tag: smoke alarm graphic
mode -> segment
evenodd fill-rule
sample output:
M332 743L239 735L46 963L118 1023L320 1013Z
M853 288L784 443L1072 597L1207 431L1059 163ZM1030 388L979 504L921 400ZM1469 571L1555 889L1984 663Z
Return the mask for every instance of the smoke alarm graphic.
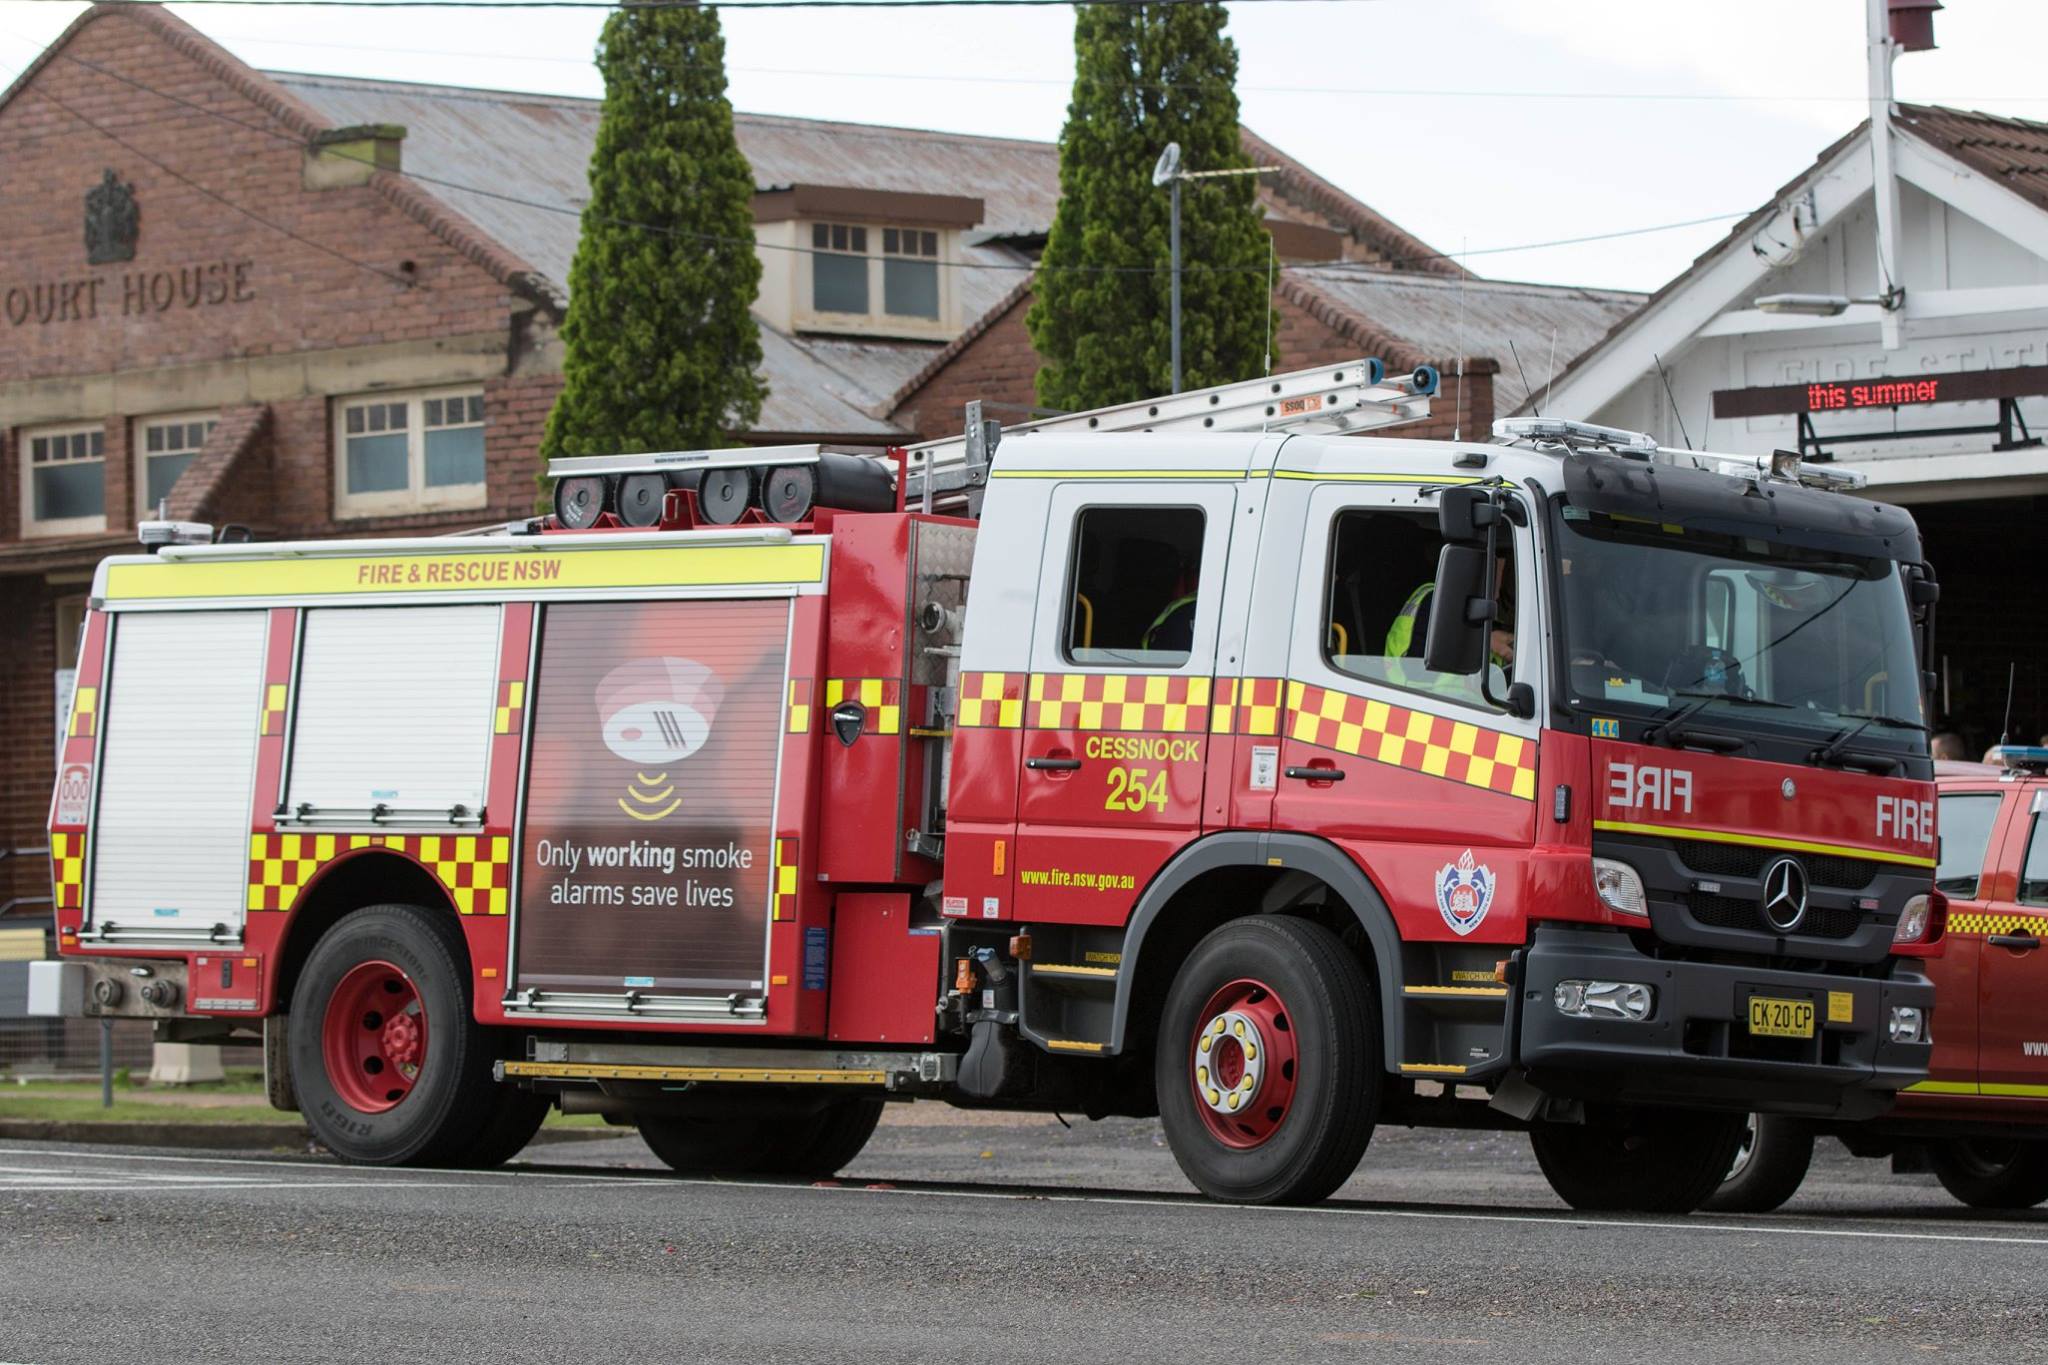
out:
M710 668L692 660L670 657L633 660L609 672L597 686L595 698L606 746L619 759L637 765L659 765L684 759L700 749L708 739L723 688Z

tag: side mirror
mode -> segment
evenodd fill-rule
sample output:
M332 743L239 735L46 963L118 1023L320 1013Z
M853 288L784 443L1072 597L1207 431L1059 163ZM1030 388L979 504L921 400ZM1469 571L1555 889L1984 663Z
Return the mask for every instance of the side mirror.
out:
M1483 595L1488 589L1488 557L1482 545L1452 543L1442 549L1434 583L1423 665L1431 671L1463 675L1477 673L1486 663L1489 625L1496 604Z
M1924 608L1934 606L1940 599L1940 584L1923 571L1909 575L1908 581L1909 600L1914 608Z
M1445 488L1439 495L1439 530L1443 539L1453 544L1473 544L1484 540L1488 528L1493 525L1499 514L1499 507L1492 499L1489 490L1476 486Z

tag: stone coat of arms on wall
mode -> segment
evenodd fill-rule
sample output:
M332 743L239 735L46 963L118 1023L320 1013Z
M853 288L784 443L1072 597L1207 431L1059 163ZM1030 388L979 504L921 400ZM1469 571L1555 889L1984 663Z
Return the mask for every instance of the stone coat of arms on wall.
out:
M86 193L84 232L89 264L97 265L131 261L135 256L139 227L139 209L132 184L122 182L112 168L104 170L102 181Z

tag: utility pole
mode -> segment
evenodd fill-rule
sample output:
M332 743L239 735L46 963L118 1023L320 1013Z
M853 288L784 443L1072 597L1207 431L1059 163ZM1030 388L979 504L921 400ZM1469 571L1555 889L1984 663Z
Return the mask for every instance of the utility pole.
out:
M1893 62L1897 50L1890 33L1888 0L1866 0L1869 125L1873 164L1873 183L1877 222L1876 239L1880 298L1891 299L1899 292L1896 249L1900 210L1893 160L1890 119L1893 96ZM1880 310L1881 345L1888 351L1899 349L1902 343L1900 312L1896 304L1888 304Z
M1171 393L1177 394L1183 391L1181 301L1181 227L1182 181L1255 175L1280 170L1277 166L1252 167L1207 171L1187 171L1182 169L1179 143L1169 143L1155 165L1152 178L1154 186L1167 186L1170 190L1170 341Z

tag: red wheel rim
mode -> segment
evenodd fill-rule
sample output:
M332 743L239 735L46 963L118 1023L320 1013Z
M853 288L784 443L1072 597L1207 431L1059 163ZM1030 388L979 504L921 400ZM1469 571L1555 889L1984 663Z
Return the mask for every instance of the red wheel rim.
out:
M1198 1015L1190 1052L1189 1073L1197 1113L1213 1138L1233 1149L1253 1149L1270 1139L1284 1124L1298 1084L1298 1047L1289 1012L1277 994L1259 980L1244 978L1228 983L1213 994Z
M417 988L397 966L375 959L356 966L343 976L329 1000L322 1026L323 1057L329 1081L344 1104L364 1113L386 1112L404 1100L419 1079L427 1048L427 1018Z

